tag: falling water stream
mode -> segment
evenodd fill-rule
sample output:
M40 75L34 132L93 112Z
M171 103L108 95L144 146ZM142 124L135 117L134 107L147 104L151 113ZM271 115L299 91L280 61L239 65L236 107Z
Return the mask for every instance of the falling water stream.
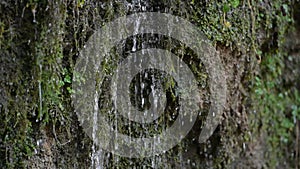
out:
M94 169L119 168L251 168L296 168L299 160L299 121L298 117L299 101L297 73L299 63L298 54L299 2L278 0L273 1L235 0L212 1L178 0L46 0L24 0L20 1L0 0L0 84L0 168L90 168Z
M168 36L155 34L150 33L144 34L138 34L143 28L139 19L134 20L134 21L134 35L123 40L110 50L110 54L105 61L110 67L104 78L102 83L96 84L96 91L94 95L94 109L92 131L92 138L94 142L92 146L91 163L91 168L101 169L104 168L124 168L124 166L131 168L197 168L208 164L201 163L201 158L212 158L206 151L206 145L200 145L197 141L201 120L197 122L197 127L190 132L187 137L171 149L149 157L131 158L131 150L127 152L129 157L120 156L101 148L98 134L101 129L98 124L99 122L99 115L104 116L115 132L111 133L114 138L120 137L118 133L126 134L129 138L129 144L132 143L130 137L134 138L151 137L156 134L158 134L172 125L178 116L178 113L181 108L179 101L180 99L180 93L178 89L178 82L167 73L158 69L144 69L133 76L128 89L121 87L114 81L113 76L117 79L125 75L120 73L117 67L123 61L131 57L128 63L139 67L143 67L144 58L134 54L140 51L142 55L146 54L154 58L158 57L146 49L160 49L167 50L179 56L181 61L185 62L193 72L195 76L207 73L201 62L194 53L179 41ZM130 3L126 3L126 9L130 9L128 13L143 12L149 9L162 10L161 5L156 6L147 1L134 0ZM122 107L131 107L127 111L122 113L118 108L118 99L123 99L117 94L113 94L110 87L114 86L113 90L117 91L128 90L129 98L125 101L126 105L122 105ZM209 95L206 84L207 78L200 77L196 77L199 86L202 86L203 100L206 107L209 103ZM163 140L153 140L151 149L156 151ZM107 71L106 67L97 65L96 68L99 72L103 72ZM146 120L140 120L135 113L141 113L140 115L150 117ZM116 151L120 148L118 143L110 143ZM168 27L168 35L172 33L172 27ZM129 75L133 71L129 69L127 72ZM157 114L150 114L154 110ZM179 62L173 64L180 66ZM148 146L145 142L144 147ZM204 111L202 114L208 113Z

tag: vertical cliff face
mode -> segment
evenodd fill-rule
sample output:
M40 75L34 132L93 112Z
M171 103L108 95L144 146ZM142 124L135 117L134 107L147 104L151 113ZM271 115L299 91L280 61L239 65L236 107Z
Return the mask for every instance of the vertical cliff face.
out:
M234 0L218 2L192 1L187 2L166 0L161 1L143 0L121 1L95 1L91 0L65 1L50 1L41 0L16 2L5 0L0 2L0 160L0 168L87 168L91 167L116 168L139 166L174 168L261 168L288 167L295 168L299 159L299 121L300 117L299 46L299 3L281 0L271 1ZM222 122L207 142L201 144L197 141L209 108L209 103L203 102L203 116L198 117L195 124L185 139L172 149L163 154L151 158L135 159L125 158L103 151L96 151L99 149L87 135L80 124L71 102L73 70L79 55L90 37L106 23L120 17L138 12L160 12L179 16L193 23L209 40L219 53L225 70L227 89L227 98ZM146 46L171 48L176 52L184 50L184 61L189 64L199 83L203 86L204 96L209 98L209 84L205 84L209 78L201 62L193 58L191 53L180 42L157 35L137 35L120 42L120 49L125 54L129 51L142 49L142 44L147 43ZM97 158L92 158L101 152L101 164L96 162ZM106 70L113 72L114 66L107 63ZM170 100L175 100L173 94L171 89L168 96ZM170 105L176 108L176 101Z

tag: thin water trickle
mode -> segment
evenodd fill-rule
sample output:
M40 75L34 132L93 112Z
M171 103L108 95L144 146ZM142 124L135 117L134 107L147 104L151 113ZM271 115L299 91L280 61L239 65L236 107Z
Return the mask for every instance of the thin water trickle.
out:
M97 91L95 91L94 100L94 105L93 122L93 127L92 136L94 141L92 147L91 168L102 169L103 166L104 154L102 150L97 148L96 143L97 145L98 139L97 135L98 127L98 123L97 125L98 118L99 108L98 104L99 96Z
M128 116L126 116L117 110L118 99L123 98L117 94L120 88L117 88L120 84L109 84L115 87L114 92L111 97L111 101L113 106L111 113L115 117L112 119L108 118L115 127L116 132L112 132L115 138L117 138L123 130L127 130L126 132L130 138L135 136L136 132L141 132L141 134L136 137L150 137L152 133L158 134L164 129L169 127L169 122L174 122L174 120L178 115L174 112L179 112L180 107L175 105L170 111L169 114L165 114L165 105L161 103L163 99L167 103L166 88L163 87L162 80L157 80L166 77L154 77L157 76L166 76L161 74L157 75L144 70L144 74L140 72L135 75L136 81L130 83L135 83L130 94L134 94L130 100L127 100L123 106L128 106ZM104 162L105 160L112 161L113 165L118 167L122 165L124 158L112 153L110 157L106 156L104 150L100 149L96 146L97 139L97 133L100 129L97 124L98 120L99 106L98 104L100 91L95 94L95 99L93 131L93 138L94 142L92 149L92 168L98 169L108 167ZM164 41L162 36L154 36L148 39L146 35L138 35L142 28L140 19L136 19L134 22L133 36L129 38L130 40L130 45L128 46L120 43L121 48L120 51L131 53L136 53L141 50L143 55L146 55L148 51L142 49L155 48L152 46L161 47L158 43ZM158 155L154 155L146 159L138 159L152 168L170 168L169 162L174 159L179 160L176 165L180 168L184 168L186 163L192 163L190 158L188 162L184 162L187 149L183 148L182 149L179 144L179 150L175 153L171 151L172 157L165 151ZM128 8L136 8L131 11L146 11L149 5L148 1L133 0L132 3L126 4ZM137 116L132 113L140 113L146 117L150 113L150 117L154 119L151 123L153 123L151 127L149 127L149 122L143 119L137 126L135 121ZM141 63L146 59L133 54L133 59L130 59L128 64L143 68ZM158 137L158 139L153 139L150 149L157 153L157 149L161 148L159 145L163 143L165 138ZM121 76L125 77L128 75L120 74L116 71L112 71L110 75L115 75L117 80ZM135 160L127 159L131 164L131 168L140 168L139 164L132 162ZM149 106L161 116L163 116L158 120L154 113L151 112ZM112 140L112 145L116 151L120 146ZM177 99L178 93L176 89L171 95ZM177 67L182 68L184 67L179 61L175 63ZM121 121L120 115L122 118L133 117L132 119L126 119L125 122ZM168 27L168 35L171 35L172 31L172 27ZM141 144L145 147L150 147L145 142ZM185 51L179 49L179 53L183 55ZM184 126L187 121L182 121L180 125ZM130 67L126 73L132 73ZM124 123L130 127L124 129ZM149 54L150 57L158 57L152 54ZM130 111L135 108L140 110L138 111ZM131 144L131 138L127 143ZM141 65L135 65L135 63L139 63ZM128 151L129 156L132 151ZM118 83L117 81L113 81L113 83ZM178 103L170 103L174 105ZM204 156L208 156L206 152ZM173 70L177 73L178 70ZM184 77L178 77L182 79ZM159 62L155 64L160 64Z

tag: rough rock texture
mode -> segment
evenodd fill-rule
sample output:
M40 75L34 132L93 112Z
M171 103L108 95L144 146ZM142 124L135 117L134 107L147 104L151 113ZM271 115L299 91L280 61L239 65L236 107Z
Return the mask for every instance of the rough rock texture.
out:
M199 117L190 133L182 143L165 154L153 158L137 159L122 158L104 151L104 168L127 168L139 166L151 167L152 163L157 163L157 168L294 168L299 167L299 134L300 104L300 98L292 94L300 90L300 34L299 1L269 0L256 2L252 0L200 1L180 1L166 0L160 1L148 0L108 1L86 0L68 1L36 0L20 1L1 0L0 5L0 150L0 168L90 168L94 162L92 157L97 149L90 138L84 133L71 104L71 82L72 72L80 51L91 35L105 23L119 17L136 12L152 11L168 13L185 18L197 26L208 38L219 52L226 71L227 87L227 102L223 116L223 121L207 143L199 144L197 140L205 117ZM282 100L282 93L287 93Z

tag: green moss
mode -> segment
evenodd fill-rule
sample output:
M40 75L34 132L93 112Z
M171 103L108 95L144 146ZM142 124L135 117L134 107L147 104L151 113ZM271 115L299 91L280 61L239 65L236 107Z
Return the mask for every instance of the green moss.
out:
M267 35L265 43L260 50L259 54L262 58L259 74L255 76L252 96L254 103L254 115L250 116L251 121L251 131L255 138L261 137L266 140L265 161L268 168L272 168L279 167L281 162L286 161L291 165L294 165L293 161L294 157L291 156L295 142L294 134L296 126L296 120L299 119L299 92L297 89L284 86L283 79L283 75L282 73L286 66L284 61L288 56L288 51L283 47L287 34L294 29L292 29L293 24L291 6L291 2L279 1L275 1L269 6L270 10L264 10L258 9L259 13L257 16L257 26L263 27ZM274 34L274 29L277 29L276 34Z
M1 103L1 110L0 117L3 121L1 124L1 143L6 147L0 151L1 161L0 168L22 168L26 165L24 161L33 154L35 147L35 134L37 126L42 126L59 122L69 124L69 114L66 114L66 106L68 102L64 91L68 91L70 84L71 76L70 71L66 71L62 68L61 61L63 57L62 38L61 31L63 30L64 16L56 16L61 19L46 17L47 13L37 15L36 11L41 11L45 9L47 5L45 1L31 1L29 2L19 2L15 8L11 8L10 3L6 9L8 12L1 18L0 25L0 31L1 63L5 64L4 71L2 76L5 83L3 87L5 91L4 99L7 102ZM1 11L6 3L1 5ZM53 26L48 24L54 21ZM14 20L19 17L21 21ZM58 82L64 82L63 86Z
M218 2L207 2L205 5L192 1L192 5L200 6L194 10L194 15L190 15L190 19L198 25L208 38L215 43L230 47L233 51L237 51L252 56L248 59L255 65L263 60L259 66L254 66L254 68L260 67L259 74L249 74L247 79L251 81L254 77L254 84L251 96L253 99L253 105L256 112L256 116L248 116L254 121L250 127L250 131L254 133L266 133L268 149L265 153L266 157L266 165L272 168L279 165L279 161L288 160L290 155L286 152L291 143L295 144L295 139L293 134L295 129L295 121L299 116L299 101L298 90L287 88L282 84L282 72L284 68L284 59L287 58L287 52L283 47L287 34L293 26L292 11L293 2L282 0L271 1L273 2L247 0L241 1L225 1ZM244 138L247 143L250 139L249 136L245 133ZM260 139L261 135L256 135L255 139ZM251 72L256 70L247 70Z
M4 90L8 91L8 102L2 105L0 117L4 121L0 124L1 140L6 150L1 149L1 167L19 168L23 166L22 161L32 154L34 149L34 132L46 127L59 126L61 130L71 131L72 111L70 100L72 76L72 70L74 66L74 61L83 45L87 40L91 33L105 22L126 14L125 5L118 2L107 3L101 8L90 5L84 0L79 0L65 4L54 4L54 2L41 0L31 0L14 4L9 4L7 9L4 2L0 8L4 12L4 7L8 11L7 15L0 16L0 53L3 58L13 58L9 62L17 59L16 63L11 63L12 67L22 65L21 68L11 69L7 68L7 72L13 71L4 81L11 85L5 85ZM255 65L261 61L259 75L254 74L254 66L249 68L248 72L245 76L245 80L254 79L252 99L254 103L253 107L256 111L256 116L251 118L250 130L256 137L251 137L242 131L245 143L260 138L262 133L266 135L267 139L266 163L269 168L277 166L279 159L289 156L285 152L295 142L293 134L295 126L294 120L299 118L300 104L299 92L295 89L286 88L282 82L282 72L284 68L284 59L288 56L283 47L286 34L293 22L291 15L292 2L283 0L267 1L242 0L202 1L191 0L190 3L185 3L178 1L163 1L161 5L167 7L170 13L186 18L198 26L201 31L216 45L230 49L232 53L237 52L238 57L242 55L247 55L250 62ZM206 86L206 82L209 78L199 62L193 61L189 66L196 76L200 86ZM213 158L217 167L222 168L225 163L231 163L233 158L225 156L233 152L233 148L229 150L223 150L219 157ZM240 145L238 138L238 129L233 128L221 136L223 141L234 142L234 145ZM116 68L116 57L103 61L103 72L110 76ZM111 165L120 167L132 162L127 159L121 159L120 163ZM176 85L173 80L166 81L166 88L172 88ZM177 148L183 151L187 146L184 142ZM236 138L224 138L233 134ZM178 153L168 152L172 155ZM23 101L27 99L31 101Z
M264 73L256 77L254 89L254 98L257 102L255 106L255 115L252 119L252 129L254 129L253 134L257 134L260 133L262 137L266 137L268 147L265 153L267 161L267 165L272 168L277 167L280 161L287 160L294 161L288 157L292 154L293 147L290 145L294 145L296 140L294 135L296 126L296 120L300 120L299 116L300 112L299 108L300 104L299 99L299 92L293 88L286 88L283 84L282 80L283 62L282 56L277 54L271 55L265 55L262 64L262 68Z

